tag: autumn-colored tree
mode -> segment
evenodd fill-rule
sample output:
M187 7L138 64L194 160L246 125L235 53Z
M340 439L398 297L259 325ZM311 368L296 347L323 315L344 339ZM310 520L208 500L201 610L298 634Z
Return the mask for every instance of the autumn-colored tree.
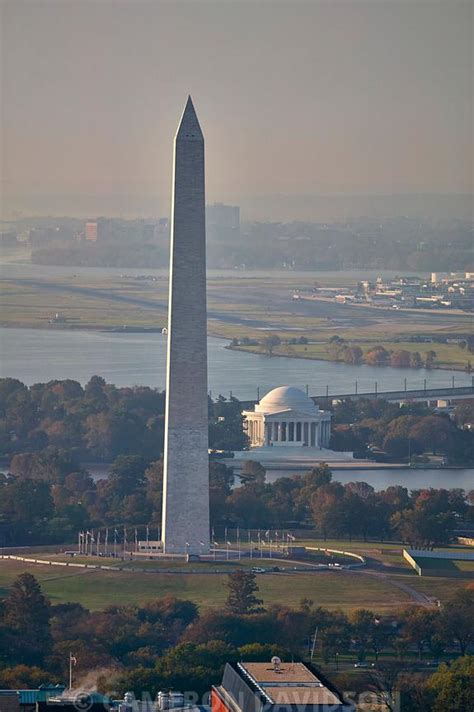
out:
M406 350L399 350L391 352L390 357L390 365L393 367L410 367L411 363L410 362L410 352Z
M453 440L455 428L450 420L446 417L435 415L430 415L417 420L410 429L409 436L413 441L418 443L426 450L430 450L434 453L439 452L445 452L449 451Z
M241 471L243 475L251 481L261 485L265 484L266 475L266 471L264 467L259 462L251 460L246 460L243 464Z
M376 366L384 366L388 365L390 358L390 353L381 345L376 345L368 350L365 354L365 358L364 359L366 364Z
M474 709L474 656L466 656L453 661L448 665L443 663L427 682L427 689L433 693L430 710L434 712L454 712L465 711Z

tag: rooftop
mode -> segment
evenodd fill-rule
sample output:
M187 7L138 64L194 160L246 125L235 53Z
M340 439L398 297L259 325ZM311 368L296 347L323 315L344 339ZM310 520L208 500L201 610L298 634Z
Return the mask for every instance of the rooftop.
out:
M341 700L332 692L302 663L282 663L278 670L270 663L240 663L239 665L264 692L271 703L278 704L339 704Z
M330 709L334 712L353 712L353 706L345 702L335 687L315 668L311 665L300 662L285 663L276 658L269 662L252 662L228 663L225 667L221 686L213 687L213 710L227 709L231 712L285 712L298 709L315 712Z
M304 392L297 388L290 386L282 386L272 390L262 398L255 408L255 412L273 413L280 412L287 410L294 410L305 413L315 414L318 410L313 401Z

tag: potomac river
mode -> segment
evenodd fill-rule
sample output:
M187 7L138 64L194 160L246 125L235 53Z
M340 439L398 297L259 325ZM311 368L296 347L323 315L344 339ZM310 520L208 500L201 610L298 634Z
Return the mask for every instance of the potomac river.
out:
M54 379L74 379L84 384L94 375L101 375L106 381L119 386L144 385L163 389L165 385L166 351L166 337L160 333L127 333L9 328L0 328L0 377L17 378L29 385ZM330 394L353 392L357 381L359 393L373 391L377 381L379 392L391 390L403 390L405 377L408 389L422 388L425 378L427 387L451 386L453 376L456 386L471 385L471 376L460 371L390 368L380 368L364 365L357 366L331 362L256 355L227 349L225 340L208 338L209 364L209 389L214 397L220 394L228 396L230 391L240 400L257 399L257 388L261 395L279 385L292 385L303 389L308 386L310 395L324 395L328 386Z

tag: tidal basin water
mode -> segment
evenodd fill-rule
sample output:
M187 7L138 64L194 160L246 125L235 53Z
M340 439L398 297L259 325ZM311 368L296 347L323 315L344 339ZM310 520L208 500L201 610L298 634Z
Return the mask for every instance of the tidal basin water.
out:
M16 378L29 385L54 379L74 379L84 384L94 375L101 375L106 381L119 386L144 385L163 389L165 384L166 352L166 336L158 333L123 333L7 328L0 328L0 377ZM357 366L327 362L249 354L226 349L227 341L209 337L208 341L209 387L213 397L222 394L228 397L230 390L238 399L255 399L259 388L261 397L268 390L281 385L291 385L302 388L308 387L310 395L324 395L328 386L330 394L354 392L356 380L359 393L374 391L376 381L378 391L403 390L405 377L408 389L423 388L425 378L427 387L451 386L453 377L456 386L471 385L471 376L462 372L440 370L380 368L363 365Z
M352 469L347 468L341 469L333 466L333 479L344 484L349 482L360 481L366 482L372 486L378 491L393 485L399 485L405 487L409 490L428 488L443 488L447 489L460 488L469 491L474 488L474 468L434 468L420 469L398 468L386 469L382 468ZM266 477L267 482L273 482L282 477L291 477L309 470L311 465L303 464L299 470L272 469L268 467ZM108 478L111 465L107 463L85 463L84 467L90 472L95 481ZM235 477L235 484L239 486L240 480ZM9 469L4 466L3 471Z

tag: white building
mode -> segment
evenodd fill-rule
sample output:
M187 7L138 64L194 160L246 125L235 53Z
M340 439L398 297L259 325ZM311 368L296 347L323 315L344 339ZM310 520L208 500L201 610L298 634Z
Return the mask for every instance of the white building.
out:
M251 447L255 448L272 446L285 447L298 447L327 448L330 440L331 426L331 416L329 412L320 410L304 392L296 388L288 386L283 386L270 391L255 407L252 411L243 411L244 421Z

